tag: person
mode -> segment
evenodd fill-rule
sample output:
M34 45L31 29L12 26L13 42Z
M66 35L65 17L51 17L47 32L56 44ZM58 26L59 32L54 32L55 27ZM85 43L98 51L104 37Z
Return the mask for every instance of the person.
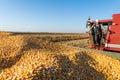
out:
M88 16L88 19L86 23L86 28L88 28L89 27L90 39L92 39L92 47L94 47L96 43L95 38L95 34L92 21L91 20L90 16Z
M86 28L90 27L91 25L91 21L92 23L91 18L92 17L88 16L88 19L86 23Z
M99 51L101 45L102 35L105 30L105 29L102 24L100 24L98 19L96 19L95 24L93 26L95 34L96 47Z

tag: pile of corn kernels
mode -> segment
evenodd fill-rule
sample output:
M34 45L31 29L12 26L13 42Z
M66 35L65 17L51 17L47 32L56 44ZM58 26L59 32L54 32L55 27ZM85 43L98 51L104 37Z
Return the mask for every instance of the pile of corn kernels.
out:
M3 35L0 35L0 80L119 80L120 78L120 61L102 54L99 54L95 52L91 51L77 49L57 43L52 42L35 37L33 37L27 36L29 37L21 36L16 36L8 34L5 33L3 37Z

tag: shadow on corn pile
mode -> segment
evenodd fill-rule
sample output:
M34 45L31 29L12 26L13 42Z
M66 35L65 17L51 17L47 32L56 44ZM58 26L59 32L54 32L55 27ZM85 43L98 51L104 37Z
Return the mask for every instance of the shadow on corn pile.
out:
M0 71L4 69L9 68L16 64L16 61L17 63L24 54L24 51L27 51L31 49L40 49L40 46L39 39L34 39L36 38L32 39L34 38L27 38L26 40L25 38L23 45L22 45L20 50L18 49L20 51L16 51L18 52L17 55L16 55L13 57L9 57L1 58L0 61ZM11 42L11 44L12 44L12 43ZM8 51L8 53L9 53L9 52Z
M66 56L64 55L58 55L56 56L58 60L57 63L59 66L59 68L53 67L47 67L47 68L43 65L36 68L33 72L34 75L35 73L35 76L33 76L32 80L105 80L106 75L102 73L97 71L92 67L89 65L96 65L97 63L97 62L85 53L84 52L82 53L76 53L74 58L75 62L75 63Z

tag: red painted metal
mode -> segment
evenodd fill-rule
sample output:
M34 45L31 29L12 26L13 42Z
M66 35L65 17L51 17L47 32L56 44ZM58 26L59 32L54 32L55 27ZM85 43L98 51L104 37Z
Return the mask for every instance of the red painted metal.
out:
M112 18L113 16L113 22L119 25L120 25L120 14L113 14Z
M120 25L111 25L110 27L109 25L108 31L106 37L106 43L104 44L109 45L107 48L105 45L105 49L108 50L120 51L120 46L119 48L120 44Z
M109 20L99 20L99 23L112 23L112 19L107 19ZM95 23L95 21L92 22Z
M107 50L120 51L120 14L113 14L113 16L111 17L113 17L112 21L112 25L109 26L108 29L106 36L106 44L105 42L106 46L104 48ZM113 23L114 23L114 24L113 25ZM107 47L107 45L108 45L108 46Z

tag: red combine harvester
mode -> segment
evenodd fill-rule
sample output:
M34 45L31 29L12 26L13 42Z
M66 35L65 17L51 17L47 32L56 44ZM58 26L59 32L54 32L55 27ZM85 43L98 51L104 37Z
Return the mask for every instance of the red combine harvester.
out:
M99 20L99 23L103 25L105 28L107 32L103 34L103 37L101 41L101 46L99 47L103 50L112 51L116 51L120 52L120 14L113 14L112 19L104 20ZM94 22L95 21L91 22L94 23Z

